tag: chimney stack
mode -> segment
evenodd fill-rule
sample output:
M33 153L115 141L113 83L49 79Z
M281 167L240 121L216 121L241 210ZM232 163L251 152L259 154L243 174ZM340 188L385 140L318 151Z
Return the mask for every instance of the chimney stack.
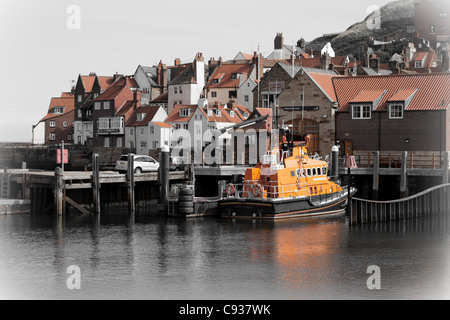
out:
M282 49L283 47L283 34L281 33L277 33L277 34L274 40L274 49Z

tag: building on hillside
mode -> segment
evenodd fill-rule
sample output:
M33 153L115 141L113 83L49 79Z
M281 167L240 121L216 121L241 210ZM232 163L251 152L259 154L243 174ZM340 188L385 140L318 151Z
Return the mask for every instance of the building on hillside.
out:
M89 75L79 75L74 91L74 103L75 107L74 116L74 120L73 127L74 125L73 140L75 144L87 144L92 139L94 134L93 129L92 115L93 105L93 100L102 93L116 80L119 75L115 75L111 77L105 76L98 76L94 73L90 73Z
M93 145L97 147L124 147L125 130L125 125L135 111L140 105L140 94L138 85L132 77L126 76L120 76L105 91L93 100L92 120L93 124L93 130L94 134Z
M48 145L60 144L63 140L66 143L73 143L73 132L74 110L74 97L73 93L64 93L59 97L52 98L49 106L47 115L39 122L45 123L44 143Z
M335 114L337 107L337 102L332 82L332 78L340 76L335 72L330 70L307 68L301 68L290 82L278 96L278 103L274 111L274 117L279 127L288 127L290 132L294 133L294 140L300 140L296 137L303 135L310 135L309 152L313 154L318 153L321 157L330 154L331 148L335 142Z
M148 155L150 150L154 150L160 148L164 145L170 146L170 137L172 126L164 122L167 118L167 114L163 108L159 106L139 106L130 118L126 125L125 132L125 146L131 149L135 149L137 154L143 154Z
M171 113L175 105L190 105L195 104L202 95L205 84L205 65L202 53L198 53L195 57L193 62L186 65L184 69L179 71L178 75L169 82L167 90L168 92L168 107L167 114Z
M235 64L222 64L218 66L210 77L208 82L205 86L204 95L207 100L211 103L219 102L220 103L225 103L231 99L236 99L240 105L245 106L248 110L253 108L252 90L257 86L255 80L257 76L257 66L249 63L237 63Z
M375 151L417 151L421 152L430 151L436 152L445 151L450 151L450 73L435 73L429 74L348 77L336 77L332 79L335 90L338 106L336 114L336 140L342 144L342 153L351 155L358 152L365 153Z

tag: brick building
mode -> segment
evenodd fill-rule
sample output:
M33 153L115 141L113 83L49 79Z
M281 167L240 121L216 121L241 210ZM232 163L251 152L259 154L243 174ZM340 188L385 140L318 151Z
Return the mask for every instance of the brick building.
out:
M358 151L450 151L450 73L436 73L432 74L422 74L375 76L341 77L333 78L333 84L335 89L338 105L336 116L336 139L342 143L342 154L352 154Z
M73 143L73 132L74 110L74 95L71 93L62 93L61 97L53 97L51 100L47 115L40 121L45 123L45 136L44 140L46 145L59 144L62 140L66 143Z

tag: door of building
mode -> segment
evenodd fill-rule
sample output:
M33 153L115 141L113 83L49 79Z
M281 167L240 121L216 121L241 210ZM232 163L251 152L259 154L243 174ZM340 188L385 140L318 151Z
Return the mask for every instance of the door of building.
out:
M347 141L344 141L344 151L345 155L353 155L353 141L349 140L345 140Z

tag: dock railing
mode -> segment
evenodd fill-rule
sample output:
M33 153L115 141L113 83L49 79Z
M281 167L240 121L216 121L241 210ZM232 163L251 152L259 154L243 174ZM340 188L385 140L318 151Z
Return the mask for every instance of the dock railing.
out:
M406 168L411 169L421 169L419 168L428 169L442 169L445 165L445 152L433 151L412 151L407 153L406 164ZM379 156L379 163L380 167L389 168L401 168L402 164L402 151L380 151ZM354 154L358 167L373 167L376 155L373 151L355 151Z
M350 225L393 221L418 218L443 213L450 213L450 183L448 183L431 188L419 193L402 199L387 201L380 201L368 200L357 198L352 198L351 203Z

